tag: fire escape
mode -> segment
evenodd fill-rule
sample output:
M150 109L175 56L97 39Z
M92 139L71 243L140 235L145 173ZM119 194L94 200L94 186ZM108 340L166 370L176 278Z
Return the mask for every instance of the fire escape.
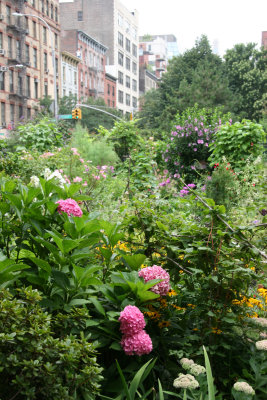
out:
M22 107L23 111L23 115L26 115L27 101L26 101L30 94L26 92L26 77L26 67L29 66L29 59L27 59L25 52L25 38L28 33L28 29L26 25L26 20L24 17L20 17L9 15L7 18L7 32L12 32L13 36L15 39L15 47L13 42L8 51L8 67L20 65L22 66L18 70L17 81L15 85L14 84L10 85L9 99L14 101ZM24 13L24 0L15 0L17 10L21 13Z

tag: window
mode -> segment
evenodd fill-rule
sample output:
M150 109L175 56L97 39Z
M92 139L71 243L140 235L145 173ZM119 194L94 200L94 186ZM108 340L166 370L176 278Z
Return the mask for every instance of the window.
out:
M126 69L129 70L130 70L130 58L126 57Z
M74 85L77 85L77 73L78 72L74 71Z
M130 33L130 24L126 19L125 24L125 29L127 33Z
M58 58L55 59L56 75L57 73L58 75Z
M113 85L112 90L112 95L114 98L115 94L115 90Z
M12 58L13 56L12 52L13 48L12 43L12 37L8 36L8 54L9 58Z
M130 106L130 95L128 94L126 94L126 105L129 106Z
M19 105L19 119L22 119L23 117L23 106L21 105Z
M46 44L47 44L47 28L45 27L43 27L43 43Z
M21 42L17 40L16 43L16 57L19 61L21 58Z
M109 96L110 94L110 84L108 84L107 87L107 92Z
M48 83L46 80L44 83L44 96L47 97L48 97Z
M133 96L132 99L132 106L135 108L137 108L137 98Z
M32 0L32 7L35 8L36 7L36 3L35 0Z
M36 68L37 68L37 49L35 48L33 48L33 67Z
M29 18L27 17L25 17L25 25L27 30L29 31Z
M55 33L54 38L55 45L55 49L59 48L58 47L58 37L57 33Z
M130 77L128 76L126 76L126 87L129 88L130 88Z
M49 1L47 0L46 3L46 15L49 16Z
M32 21L33 27L33 37L36 38L37 38L37 33L36 22L34 21Z
M36 77L34 80L34 98L37 99L38 99L38 80Z
M55 21L58 22L58 10L56 6L55 9Z
M13 70L9 70L9 89L12 94L14 91L14 72Z
M22 97L23 93L23 81L22 76L18 76L18 86L17 90L18 88L18 92Z
M78 11L77 16L77 20L79 21L83 21L83 11Z
M132 62L132 70L135 75L137 74L137 64L134 62Z
M123 85L123 74L120 70L118 73L118 82Z
M30 47L27 43L25 46L25 54L26 60L25 60L28 65L30 62Z
M63 79L63 83L67 82L66 81L66 68L67 67L63 66L62 71Z
M15 119L15 108L14 104L10 104L10 119L12 123Z
M1 123L4 124L2 123L6 122L6 118L5 107L5 103L3 102L1 102Z
M118 15L118 25L121 27L123 27L123 18L119 13Z
M7 6L6 7L6 21L9 26L11 23L11 7Z
M86 89L88 85L88 75L86 71L85 73L85 85Z
M48 62L47 53L44 53L44 71L46 72L48 69L48 65L47 60Z
M118 99L119 103L123 103L123 92L119 90L118 93Z
M132 81L132 89L135 91L137 91L137 82L134 78Z
M44 0L42 0L41 3L41 9L42 13L46 13L45 12Z
M137 46L134 44L132 44L132 53L134 57L137 57Z
M3 49L3 35L1 31L0 34L0 48Z
M135 40L137 39L137 30L134 26L132 29L132 35Z
M26 76L26 95L29 99L31 97L30 84L30 76Z
M129 53L131 50L131 44L130 40L126 38L126 49Z
M120 52L118 52L118 64L122 66L123 66L123 59L124 57L122 53Z
M31 118L31 108L27 108L27 120L30 120Z
M119 31L118 34L118 44L123 47L123 36Z
M52 4L51 5L51 19L54 19L54 8Z

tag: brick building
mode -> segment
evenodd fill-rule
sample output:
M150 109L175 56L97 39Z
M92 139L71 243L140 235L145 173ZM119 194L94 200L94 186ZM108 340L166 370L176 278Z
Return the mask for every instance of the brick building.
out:
M105 67L105 55L107 48L84 32L80 30L72 29L74 30L61 30L61 48L76 56L80 61L78 65L78 97L79 101L91 97L97 98L98 97L104 98Z
M263 31L262 34L262 45L267 51L267 31Z
M42 1L32 0L28 2L20 0L5 0L0 2L0 96L1 126L10 128L21 119L29 119L39 107L39 100L45 96L50 96L54 99L54 75L56 76L57 92L59 93L60 84L59 79L59 36L60 32L59 19L59 5L58 0L40 0ZM54 47L56 60L56 75L54 71L52 60L52 46ZM50 27L50 31L46 26L38 17L43 18ZM11 14L16 13L27 14L27 16L15 16ZM51 32L52 38L49 37Z
M116 84L117 78L110 74L106 72L105 79L105 94L104 99L107 106L112 108L116 108Z
M113 68L113 74L118 78L117 85L117 107L124 113L130 113L133 109L137 108L138 95L138 75L139 71L138 46L138 16L136 11L131 12L118 0L74 0L71 2L60 2L61 25L63 30L72 29L81 30L94 38L101 43L107 46L106 61L106 65Z

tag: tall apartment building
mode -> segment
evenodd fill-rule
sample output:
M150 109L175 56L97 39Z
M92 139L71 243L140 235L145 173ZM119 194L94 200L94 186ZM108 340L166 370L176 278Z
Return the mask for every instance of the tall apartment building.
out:
M28 3L23 0L3 0L0 4L0 104L1 117L0 122L2 128L11 128L21 119L29 119L39 107L39 100L45 96L50 96L54 99L54 77L56 76L57 91L59 94L59 37L60 33L59 16L59 5L58 0L30 0ZM52 57L52 45L55 50L56 64L56 75L54 72ZM13 16L14 12L28 15L25 16ZM50 28L49 30L44 22L36 17L39 17L46 21Z
M138 95L138 76L139 72L138 45L138 16L136 11L131 12L118 0L74 0L69 2L60 1L61 27L65 30L76 29L81 30L105 45L108 49L106 55L106 71L117 78L117 107L124 113L129 113L137 108Z

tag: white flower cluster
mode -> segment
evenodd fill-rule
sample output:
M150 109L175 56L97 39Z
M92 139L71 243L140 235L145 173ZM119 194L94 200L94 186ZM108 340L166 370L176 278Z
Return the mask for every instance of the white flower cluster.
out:
M189 374L187 374L185 375L180 373L178 377L174 380L173 385L175 388L194 389L195 389L199 387L199 384L195 377Z
M256 324L261 326L262 327L267 327L267 318L252 318L252 321Z
M250 395L254 395L255 393L254 389L246 382L236 382L233 387L236 391L243 392L246 394Z
M206 369L202 366L195 363L194 362L193 360L185 358L182 358L180 361L181 364L184 369L189 371L189 372L195 376L197 376L206 372Z
M256 348L259 350L267 351L267 340L260 340L262 341L257 341L256 344Z
M40 182L40 181L38 177L36 176L31 176L30 181L30 185L37 188L38 186L39 188Z
M65 183L66 183L65 179L62 177L61 173L57 170L55 170L52 174L51 171L49 168L45 168L44 174L44 178L47 180L52 180L50 179L56 178L58 180L59 184L59 186L63 188Z

